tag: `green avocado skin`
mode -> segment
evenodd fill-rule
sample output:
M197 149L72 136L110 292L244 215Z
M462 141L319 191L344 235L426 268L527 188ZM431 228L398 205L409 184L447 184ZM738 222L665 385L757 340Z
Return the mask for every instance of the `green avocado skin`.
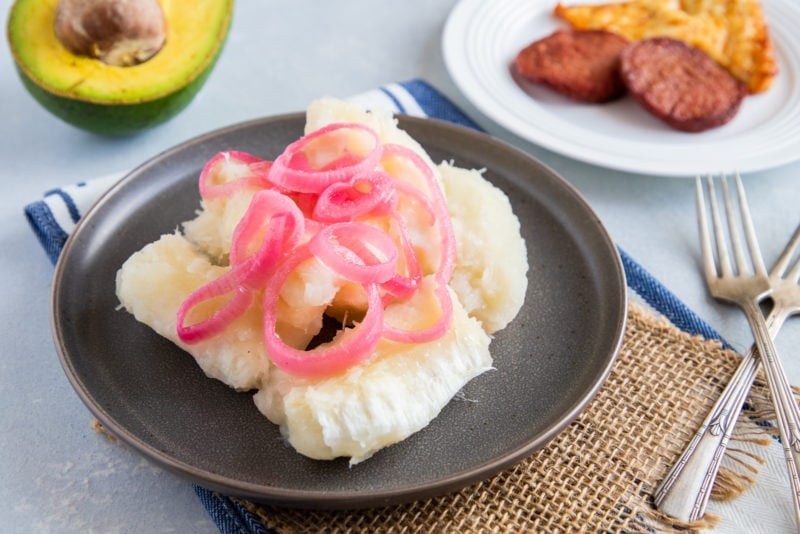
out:
M105 103L101 101L89 101L63 94L39 81L37 77L29 74L27 68L19 63L14 47L11 26L17 4L15 2L8 25L8 35L15 61L16 70L28 93L47 110L67 123L82 129L104 136L124 136L134 134L162 123L172 118L188 106L200 90L210 75L226 43L230 28L233 8L233 0L225 0L226 12L219 28L215 28L217 47L206 56L206 63L174 87L172 91L145 101L128 103L121 101Z
M104 136L121 136L130 135L163 123L176 115L192 101L210 74L216 62L216 58L193 80L178 91L151 101L133 104L118 104L108 105L77 100L56 95L45 90L29 78L20 68L16 69L26 89L43 107L62 120L79 128Z

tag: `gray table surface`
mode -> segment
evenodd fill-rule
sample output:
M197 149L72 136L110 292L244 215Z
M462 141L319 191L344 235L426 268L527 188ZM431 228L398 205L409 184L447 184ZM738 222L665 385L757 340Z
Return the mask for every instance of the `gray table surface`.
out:
M335 2L239 1L226 47L212 75L194 102L171 122L133 138L111 139L90 135L54 119L27 94L18 80L7 45L0 50L0 183L5 189L0 198L0 279L4 280L0 321L0 487L0 531L9 532L215 532L215 528L188 483L159 469L123 447L113 447L89 428L90 415L71 388L57 360L50 329L49 298L53 268L23 218L23 206L51 188L131 168L175 144L215 128L258 117L303 110L310 101L322 95L349 96L391 82L422 77L437 86L494 135L516 145L551 166L583 194L596 211L614 240L740 350L746 349L752 339L743 314L710 298L698 273L698 254L692 180L624 173L585 164L525 142L493 123L466 100L447 73L441 53L441 30L456 0L388 2L341 0ZM744 176L765 258L772 262L800 220L800 162ZM788 323L777 344L785 354L796 352L800 339L800 321ZM800 360L789 357L785 362L792 382L800 385ZM7 14L11 1L0 0L0 11Z

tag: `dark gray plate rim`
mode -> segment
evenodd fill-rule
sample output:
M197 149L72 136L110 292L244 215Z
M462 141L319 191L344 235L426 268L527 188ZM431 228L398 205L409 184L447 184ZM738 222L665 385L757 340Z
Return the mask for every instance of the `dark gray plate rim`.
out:
M116 270L130 254L192 216L199 203L195 179L203 163L218 150L239 149L271 159L302 133L304 114L295 113L240 123L187 141L141 164L106 193L81 220L67 242L56 267L52 293L52 324L57 352L67 378L90 412L113 434L154 463L208 489L275 505L311 508L361 508L397 504L456 491L506 469L541 448L579 415L604 383L620 349L626 322L627 301L625 277L618 251L598 217L576 189L548 167L514 147L478 132L438 120L399 116L400 125L416 138L436 161L451 160L461 167L486 168L484 177L506 192L521 222L531 266L526 302L518 317L492 340L495 369L472 380L426 429L350 468L344 460L316 461L302 457L282 442L277 428L257 412L248 393L238 393L203 375L189 356L118 309L113 283Z

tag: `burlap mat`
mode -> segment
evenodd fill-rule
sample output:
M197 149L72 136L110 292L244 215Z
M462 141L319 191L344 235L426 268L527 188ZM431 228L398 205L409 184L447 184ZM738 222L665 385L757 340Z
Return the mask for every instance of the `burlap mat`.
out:
M355 511L317 511L282 509L239 501L280 534L299 532L465 532L651 531L692 530L712 525L717 519L707 516L694 525L676 525L654 510L650 496L701 422L741 358L736 353L722 349L720 344L689 336L632 303L622 350L609 378L585 411L549 444L518 465L490 479L447 496L395 507ZM767 443L770 429L756 424L757 420L768 415L765 386L758 381L739 423L737 433L720 474L714 498L734 498L752 484L758 458L736 449L736 439Z

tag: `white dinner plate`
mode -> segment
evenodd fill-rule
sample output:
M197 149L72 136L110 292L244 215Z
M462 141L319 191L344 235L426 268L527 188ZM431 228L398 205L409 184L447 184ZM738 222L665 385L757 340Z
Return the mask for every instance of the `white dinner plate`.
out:
M775 167L800 159L800 5L794 0L766 0L762 2L780 70L770 89L764 93L746 97L736 117L724 126L701 133L688 133L674 130L646 111L629 97L607 104L591 104L574 101L545 88L516 80L511 67L516 54L527 45L567 25L552 13L557 0L462 0L449 16L443 36L444 59L451 76L468 99L487 116L522 138L569 157L609 168L644 174L670 176L691 176L713 172L750 172Z

